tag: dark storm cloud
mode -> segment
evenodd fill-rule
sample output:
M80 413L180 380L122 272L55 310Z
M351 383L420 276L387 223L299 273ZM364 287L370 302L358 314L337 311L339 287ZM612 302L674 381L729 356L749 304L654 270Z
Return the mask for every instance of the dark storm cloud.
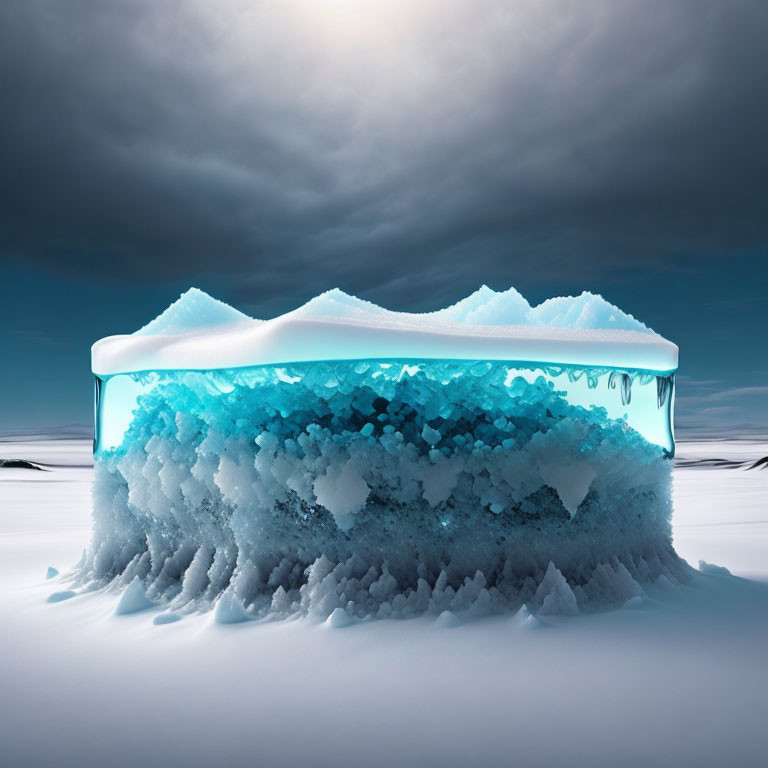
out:
M414 305L427 286L436 297L478 280L529 284L561 274L621 273L641 265L675 270L734 252L765 252L768 244L768 176L766 78L768 71L768 5L760 0L592 0L588 2L350 2L182 3L27 0L2 4L0 21L0 254L3 259L72 275L142 281L225 274L233 279L229 297L248 302L293 287L304 294L336 284Z

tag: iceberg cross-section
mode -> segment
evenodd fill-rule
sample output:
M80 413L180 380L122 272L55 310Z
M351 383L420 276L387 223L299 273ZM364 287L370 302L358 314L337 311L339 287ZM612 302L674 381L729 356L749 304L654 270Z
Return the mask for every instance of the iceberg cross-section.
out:
M485 287L453 307L427 314L394 313L335 289L272 321L253 320L198 291L190 291L137 334L102 339L93 346L93 369L97 382L93 542L81 577L86 581L140 580L149 599L181 611L206 608L225 593L252 616L301 614L327 617L337 609L359 616L508 608L530 601L547 574L560 573L582 609L632 598L649 580L681 578L685 570L672 549L670 531L669 457L673 454L672 413L678 348L600 297L588 293L532 306L513 288L500 294ZM628 577L636 585L624 599Z

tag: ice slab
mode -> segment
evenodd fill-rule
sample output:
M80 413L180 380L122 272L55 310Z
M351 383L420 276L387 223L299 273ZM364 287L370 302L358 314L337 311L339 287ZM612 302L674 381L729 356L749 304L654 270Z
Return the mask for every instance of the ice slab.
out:
M192 288L160 316L135 334L106 337L92 347L92 370L100 377L147 370L198 370L317 361L402 358L417 359L498 360L667 372L677 370L678 348L596 294L584 293L580 296L551 299L532 309L517 291L496 292L485 286L455 305L436 312L417 314L394 312L336 290L325 292L296 310L268 321L254 320Z
M485 286L451 307L425 314L393 312L334 289L271 321L253 320L193 289L137 334L101 340L93 347L97 417L93 541L81 573L85 585L120 582L128 609L157 603L186 612L216 603L215 622L234 623L264 616L312 615L338 623L364 617L516 609L524 604L541 616L571 614L603 605L623 605L656 580L685 578L670 542L669 459L675 449L671 428L677 347L593 293L553 299L533 308L514 288L498 293Z

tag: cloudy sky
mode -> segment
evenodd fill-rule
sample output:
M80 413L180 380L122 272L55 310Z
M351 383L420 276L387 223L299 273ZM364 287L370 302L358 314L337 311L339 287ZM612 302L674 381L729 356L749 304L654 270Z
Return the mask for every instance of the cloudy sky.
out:
M395 309L428 310L456 300L485 282L498 290L515 284L534 304L552 295L593 289L681 345L680 422L691 426L768 423L768 364L765 352L768 270L768 3L760 0L251 0L204 2L10 0L0 5L0 314L4 368L0 383L0 429L90 421L89 346L99 336L134 331L193 284L255 316L269 317L335 286Z

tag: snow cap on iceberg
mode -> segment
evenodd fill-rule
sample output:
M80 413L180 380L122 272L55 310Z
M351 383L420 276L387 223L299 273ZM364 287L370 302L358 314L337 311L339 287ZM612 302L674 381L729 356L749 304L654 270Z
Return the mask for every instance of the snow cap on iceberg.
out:
M180 334L212 327L252 320L248 316L227 304L212 297L203 291L193 287L183 294L156 318L137 331L133 335L147 335Z
M571 328L629 330L644 332L652 332L645 325L606 300L601 296L584 291L579 297L559 297L548 299L529 312L529 321L534 324L553 327L567 327Z
M432 318L466 323L476 325L510 325L527 324L531 308L529 303L514 287L502 292L494 291L484 284L476 291L469 296L453 305L431 314Z
M362 318L379 316L387 313L388 311L377 305L348 294L336 288L319 294L289 314L295 317L313 317L317 318L326 317L345 318L357 317Z
M92 346L92 371L101 376L138 371L179 369L202 370L300 362L365 359L411 359L500 360L512 362L639 369L666 373L677 369L677 347L600 296L586 292L576 297L556 297L533 308L514 287L500 293L484 285L466 298L449 307L429 313L394 312L336 289L320 294L293 311L267 321L255 320L193 287L154 320L132 335L106 337Z

